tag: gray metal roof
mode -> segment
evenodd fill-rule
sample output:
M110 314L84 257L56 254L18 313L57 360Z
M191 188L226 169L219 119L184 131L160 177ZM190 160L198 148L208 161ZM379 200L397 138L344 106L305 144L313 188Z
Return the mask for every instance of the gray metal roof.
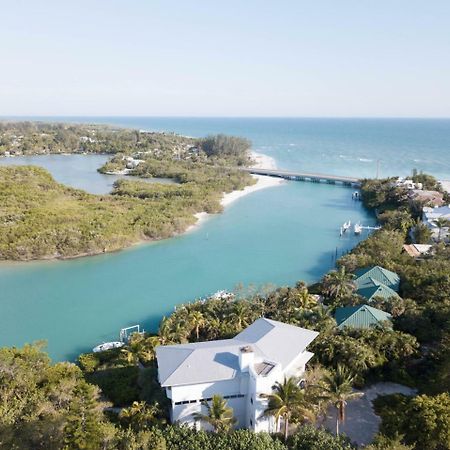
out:
M158 365L159 379L162 386L171 386L202 383L232 379L239 373L239 355L241 347L251 344L256 356L270 362L280 363L283 369L292 362L317 336L317 332L267 319L262 317L232 339L186 344L163 346L157 346L156 351Z

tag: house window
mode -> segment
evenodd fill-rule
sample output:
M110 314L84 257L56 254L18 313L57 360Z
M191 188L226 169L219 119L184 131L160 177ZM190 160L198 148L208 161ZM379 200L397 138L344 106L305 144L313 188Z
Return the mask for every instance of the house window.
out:
M253 397L251 397L250 401L253 406Z
M251 418L250 421L250 426L253 426L253 422Z

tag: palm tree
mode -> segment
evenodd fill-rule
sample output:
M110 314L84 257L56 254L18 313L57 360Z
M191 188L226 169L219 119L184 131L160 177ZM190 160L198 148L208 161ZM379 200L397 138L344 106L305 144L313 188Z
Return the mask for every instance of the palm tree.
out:
M348 400L359 398L365 394L353 391L352 385L354 380L354 377L344 366L338 365L336 370L330 374L324 376L322 382L318 385L322 390L323 398L325 399L336 408L336 435L339 435L339 423L343 423L345 420L345 410Z
M236 328L240 331L245 327L249 325L251 321L251 310L248 302L242 300L234 302L233 308L232 317L236 324Z
M314 296L309 293L307 287L302 287L299 291L295 296L296 299L299 307L305 309L312 309L318 305L317 301Z
M210 340L215 339L220 335L222 326L222 322L217 318L213 317L208 320L207 324L208 338Z
M232 426L236 421L233 414L233 409L228 406L226 401L219 395L213 395L210 405L206 400L202 400L202 405L206 407L208 414L196 413L193 416L196 421L202 421L211 425L215 432L226 432L230 430Z
M157 346L161 344L161 338L158 336L150 336L140 343L137 352L138 356L142 361L147 362L154 360L156 355L156 351L155 350Z
M131 365L135 365L137 361L137 356L132 349L128 348L123 348L120 350L121 356L122 354L124 358L127 363Z
M305 404L304 393L299 385L299 381L296 377L285 378L282 383L278 382L274 385L272 394L261 394L261 397L268 399L268 404L262 416L271 416L275 418L277 430L279 430L281 417L284 422L284 437L286 442L288 435L289 422L293 416L301 417L304 419L313 419L314 414L309 406Z
M326 295L333 299L338 300L351 295L355 291L356 287L355 283L353 281L354 275L347 272L343 265L339 270L334 270L328 273L323 279L323 287Z
M439 243L441 240L442 230L445 228L450 226L450 221L442 217L437 218L434 222L438 229L439 230L438 239Z
M134 401L130 407L122 409L119 415L120 419L124 420L136 431L142 430L147 428L158 423L157 417L160 413L159 405L157 403L153 405L149 405L142 401L138 402Z
M193 311L189 314L188 318L191 325L194 328L197 342L199 339L199 334L200 328L204 327L206 322L204 317L201 311Z

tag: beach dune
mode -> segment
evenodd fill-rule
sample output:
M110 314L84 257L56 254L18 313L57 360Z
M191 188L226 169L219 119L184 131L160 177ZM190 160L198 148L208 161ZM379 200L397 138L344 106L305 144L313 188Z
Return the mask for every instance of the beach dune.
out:
M250 194L259 190L277 186L286 182L282 179L261 175L252 175L252 177L256 179L256 183L241 190L237 190L229 193L224 193L221 204L224 208L242 197ZM254 161L253 167L257 168L272 169L276 169L276 164L274 159L266 155L252 151L252 157ZM205 212L200 212L194 215L197 219L197 222L185 231L188 232L199 227L210 215Z

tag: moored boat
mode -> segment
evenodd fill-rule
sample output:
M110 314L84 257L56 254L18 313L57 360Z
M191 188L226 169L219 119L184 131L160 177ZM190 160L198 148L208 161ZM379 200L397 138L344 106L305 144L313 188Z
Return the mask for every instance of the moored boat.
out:
M110 342L106 342L97 346L93 348L93 352L96 353L105 351L117 348L121 348L124 344L123 342L117 341L114 341Z
M351 222L350 220L346 222L342 225L342 229L344 233L345 232L351 227Z
M211 298L216 299L227 299L225 300L232 299L234 296L234 294L225 290L220 290L215 293L211 295Z

